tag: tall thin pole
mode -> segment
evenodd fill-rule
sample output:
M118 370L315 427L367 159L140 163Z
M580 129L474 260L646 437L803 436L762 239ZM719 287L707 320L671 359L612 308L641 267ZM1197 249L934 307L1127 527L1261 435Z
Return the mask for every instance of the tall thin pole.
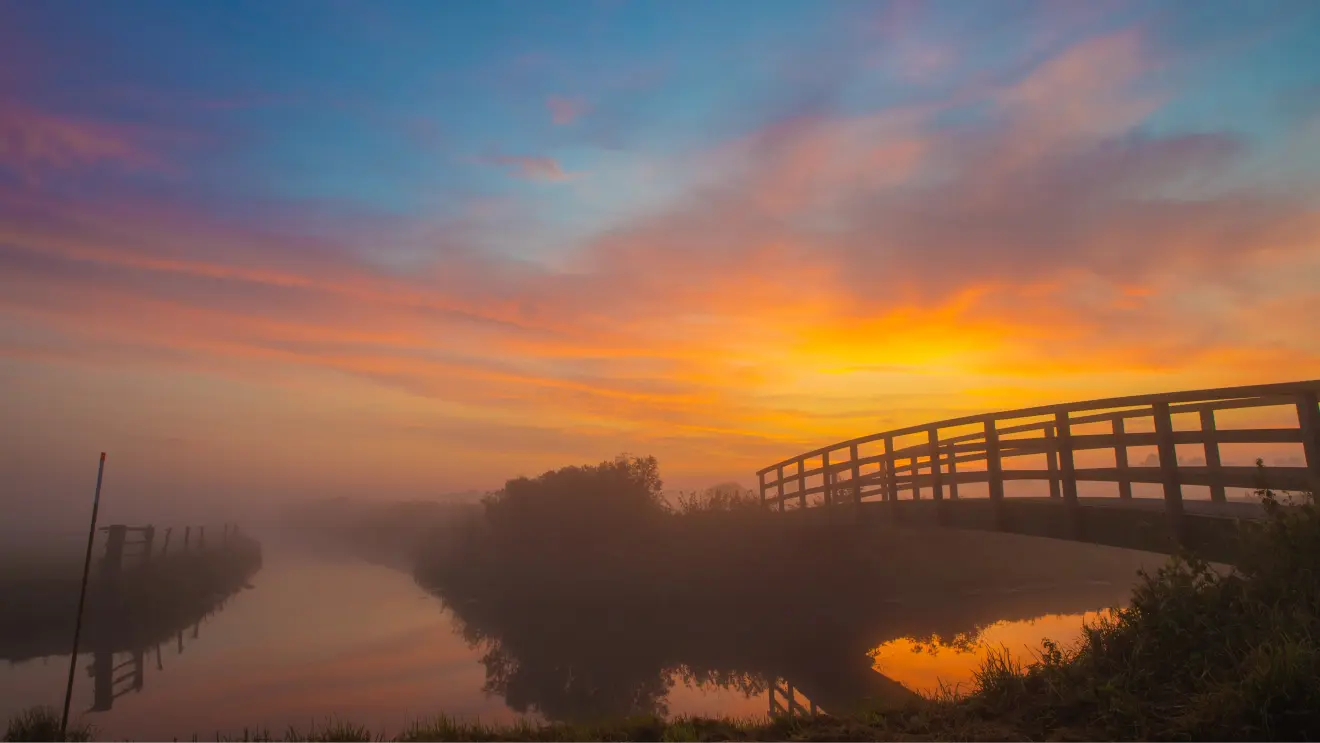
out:
M106 456L105 452L101 452L86 551L74 635L60 730L60 739L65 741L78 652L82 620L88 581L98 512L102 478Z

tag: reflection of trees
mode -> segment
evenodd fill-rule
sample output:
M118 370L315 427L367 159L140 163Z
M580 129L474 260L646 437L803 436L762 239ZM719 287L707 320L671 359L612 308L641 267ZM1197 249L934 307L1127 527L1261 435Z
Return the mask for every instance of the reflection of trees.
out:
M745 613L729 603L702 613L655 606L608 609L491 597L449 605L464 641L482 652L486 692L499 695L514 711L539 714L551 720L579 721L640 714L669 714L667 697L676 684L731 690L752 697L764 695L773 679L783 679L829 711L867 700L894 701L904 691L874 671L868 651L889 640L907 636L926 637L931 648L964 646L975 643L977 628L1001 619L1025 619L1047 613L1081 611L1109 600L1113 590L1084 586L1068 591L943 596L900 606L841 596L832 611L820 612L819 607L785 604L775 615Z
M1086 547L945 530L868 530L822 520L802 521L730 506L746 499L716 490L678 515L663 507L655 460L623 457L597 465L566 468L512 481L484 501L481 521L432 537L421 553L415 576L448 604L469 644L482 650L488 691L502 695L513 709L561 720L664 712L674 677L760 695L773 679L786 679L826 710L903 690L872 671L866 651L885 640L907 635L955 635L996 620L1095 607L1097 592L1119 600L1127 592L1083 587L1084 598L1016 592L1021 586L1133 575L1132 562L1087 557Z
M486 692L500 695L513 710L573 721L639 714L669 714L667 696L677 680L697 686L716 686L752 695L763 693L767 683L757 675L738 670L687 665L673 660L673 641L646 640L661 628L633 620L626 623L590 619L570 612L504 612L497 618L471 607L454 611L458 630L469 645L482 651L482 665L486 666Z

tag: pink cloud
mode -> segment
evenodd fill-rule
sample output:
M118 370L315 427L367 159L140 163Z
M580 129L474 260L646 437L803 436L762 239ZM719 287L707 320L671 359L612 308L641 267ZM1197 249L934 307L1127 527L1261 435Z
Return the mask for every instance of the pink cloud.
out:
M587 103L582 98L572 98L556 96L551 96L546 100L546 105L551 115L552 124L563 126L572 124L588 111Z
M999 375L1041 402L1107 392L1124 383L1145 389L1301 376L1320 351L1306 325L1270 322L1274 314L1310 317L1320 269L1299 270L1298 255L1317 262L1320 213L1291 193L1218 191L1188 199L1179 185L1234 171L1252 150L1230 134L1152 136L1139 130L1153 99L1134 87L1148 67L1138 36L1120 34L1085 41L1000 87L961 92L950 100L847 117L813 110L673 163L673 173L702 177L671 205L598 234L560 265L508 259L463 246L473 234L435 226L436 258L424 273L388 272L353 257L364 252L107 202L98 210L52 203L44 210L0 196L0 322L96 339L87 354L129 364L142 347L170 350L204 371L229 364L257 377L270 366L333 372L366 387L408 394L407 411L424 404L484 421L492 433L544 444L511 422L597 432L555 448L555 456L608 456L603 439L700 467L716 449L724 466L743 471L806 444L875 429L878 415L940 417L940 399L987 409L1000 403L964 393L976 375ZM417 234L419 226L337 214L331 233L372 248ZM551 157L497 155L479 160L527 178L558 183L574 177ZM1267 269L1296 281L1186 308L1198 294L1212 297ZM971 125L948 126L945 114L967 105L978 114ZM36 353L19 335L0 354ZM1264 342L1251 333L1253 323L1271 328ZM70 143L54 151L100 152Z
M563 182L571 180L580 174L567 172L556 159L545 156L494 155L482 158L483 162L503 167L520 177L529 180L548 182Z
M98 122L89 122L60 117L13 103L0 103L0 167L8 167L29 175L39 170L64 169L103 163L113 163L130 167L144 167L152 161L134 142L127 128Z

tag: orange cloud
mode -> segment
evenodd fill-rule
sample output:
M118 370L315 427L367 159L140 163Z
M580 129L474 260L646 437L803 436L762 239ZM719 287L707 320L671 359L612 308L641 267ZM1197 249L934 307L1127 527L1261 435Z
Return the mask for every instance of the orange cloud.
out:
M1225 189L1190 196L1179 189L1208 175L1231 177L1251 148L1229 135L1149 136L1135 131L1159 96L1137 88L1150 61L1138 34L1126 33L1085 41L1005 86L958 92L947 100L855 116L809 113L677 160L670 168L702 173L673 203L595 235L552 266L465 249L443 225L385 224L369 235L347 215L337 240L300 239L210 222L178 211L107 202L103 207L7 198L0 226L0 353L23 363L103 363L241 376L267 384L271 401L290 395L285 379L309 376L330 391L317 400L358 423L310 432L319 447L332 438L363 461L442 471L460 486L483 486L532 467L607 456L622 448L657 453L677 478L745 476L757 466L815 444L956 413L1126 392L1314 376L1320 343L1302 318L1313 316L1320 277L1320 214L1294 195ZM385 270L369 249L432 228L439 246L426 273ZM553 158L487 157L486 161L528 177L559 182L571 177ZM940 117L970 105L985 117L975 126L949 127ZM24 152L101 152L95 146L41 144ZM240 430L221 403L198 409ZM271 442L271 448L310 457L298 442ZM358 444L366 430L380 446Z

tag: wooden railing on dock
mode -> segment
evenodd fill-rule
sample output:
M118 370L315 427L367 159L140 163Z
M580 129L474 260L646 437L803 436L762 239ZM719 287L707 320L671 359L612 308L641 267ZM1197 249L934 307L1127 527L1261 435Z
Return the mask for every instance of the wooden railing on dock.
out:
M825 506L874 498L895 503L905 491L915 500L926 490L935 501L959 498L959 486L985 482L999 522L1007 481L1046 481L1051 499L1059 499L1070 513L1078 514L1078 482L1115 482L1119 499L1132 499L1132 483L1158 483L1175 538L1181 534L1184 509L1182 486L1208 486L1211 502L1226 503L1226 488L1251 488L1260 485L1257 467L1223 464L1220 445L1301 445L1304 466L1269 466L1264 473L1271 488L1320 491L1320 380L1306 381L1121 397L995 412L928 423L862 436L806 452L761 469L758 475L762 506L784 511L791 507L808 508L810 498ZM1226 428L1215 417L1222 411L1281 407L1296 410L1296 426L1269 428ZM1113 466L1077 466L1077 453L1107 450L1113 458ZM1131 466L1128 456L1131 447L1155 447L1157 466ZM1204 464L1179 463L1177 446L1194 445L1204 450ZM1044 457L1044 467L1005 470L1005 461L1029 456ZM1196 427L1178 431L1173 416L1195 416ZM1078 431L1087 427L1107 429L1099 432Z

